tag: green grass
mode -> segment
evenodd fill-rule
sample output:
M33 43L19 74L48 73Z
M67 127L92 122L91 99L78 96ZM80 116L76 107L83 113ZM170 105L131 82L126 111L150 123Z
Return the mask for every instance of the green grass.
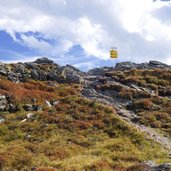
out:
M12 94L14 99L23 104L27 102L31 103L28 94L22 92L26 92L28 87L34 87L34 89L29 88L29 93L32 93L32 98L38 98L38 104L42 106L43 111L33 112L35 115L33 119L29 119L25 122L21 123L22 120L26 118L27 111L26 113L22 108L22 104L20 111L13 113L6 112L1 114L6 119L5 123L0 125L0 170L17 170L30 171L32 167L38 167L37 171L44 170L42 171L65 170L116 170L120 171L132 165L140 163L147 160L165 161L167 160L166 151L157 144L150 140L145 139L144 135L136 130L120 119L118 117L115 110L111 107L102 105L86 99L78 95L80 89L78 85L59 85L52 90L45 82L31 82L25 87L25 83L15 84L4 80L3 84L15 86L15 91L8 86L5 91L1 89L1 93L8 94ZM44 101L47 97L48 93L50 100L58 100L61 102L52 108L46 107Z

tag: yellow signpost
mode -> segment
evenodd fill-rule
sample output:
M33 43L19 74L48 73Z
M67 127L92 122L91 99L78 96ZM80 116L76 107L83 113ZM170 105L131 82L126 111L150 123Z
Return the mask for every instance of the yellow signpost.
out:
M118 58L118 53L116 48L111 48L110 53L110 58Z

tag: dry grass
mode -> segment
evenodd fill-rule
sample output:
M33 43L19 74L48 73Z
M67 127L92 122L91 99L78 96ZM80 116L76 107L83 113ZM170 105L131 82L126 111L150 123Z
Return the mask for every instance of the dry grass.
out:
M43 106L43 111L34 112L35 116L34 119L27 120L26 122L20 123L26 116L27 112L23 110L16 113L10 113L6 112L1 114L6 119L5 123L0 125L0 170L22 170L29 171L34 167L39 171L72 170L109 170L124 171L127 167L145 160L162 159L164 160L166 156L164 151L160 148L160 146L151 141L145 139L143 135L128 125L117 117L116 112L113 108L99 104L83 98L78 95L80 88L78 85L67 85L61 84L54 87L48 86L46 82L41 82L31 81L28 83L12 83L6 80L0 79L0 93L13 96L14 101L24 104L25 103L31 102L30 98L37 98L39 104ZM52 108L45 107L44 99L53 100L58 100L61 102Z

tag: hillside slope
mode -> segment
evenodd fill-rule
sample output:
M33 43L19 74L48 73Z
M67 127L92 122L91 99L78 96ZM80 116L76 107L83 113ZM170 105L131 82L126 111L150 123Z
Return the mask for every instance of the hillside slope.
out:
M171 114L170 116L171 108L171 71L170 67L144 69L132 68L123 70L124 66L118 70L119 69L109 69L99 75L93 75L86 77L87 83L82 93L91 98L97 98L97 100L101 99L106 100L106 103L112 104L114 103L117 107L121 115L125 115L126 119L140 126L147 126L153 128L168 137L168 142L171 136ZM171 147L171 143L166 142L166 146ZM123 114L123 109L125 111ZM93 93L87 93L92 92Z
M158 163L171 162L168 155L170 132L170 99L169 95L170 87L170 67L160 63L155 67L150 64L146 65L146 69L136 69L137 65L131 65L132 68L122 70L126 65L113 68L101 68L84 73L69 65L62 67L45 58L41 58L31 63L6 64L0 63L0 150L0 170L37 170L35 171L66 170L132 170L141 166L129 167L151 160ZM145 127L149 129L154 129L153 136L146 136L143 132L148 133L136 125ZM155 77L157 81L151 83L145 82L147 77ZM156 142L157 138L154 138L155 133L162 138L165 133L166 139ZM162 78L158 78L159 73L154 76L156 72L156 67ZM157 118L150 121L149 117ZM163 140L168 142L163 146ZM142 81L145 84L138 84ZM163 85L160 81L164 81ZM140 167L145 168L146 166Z

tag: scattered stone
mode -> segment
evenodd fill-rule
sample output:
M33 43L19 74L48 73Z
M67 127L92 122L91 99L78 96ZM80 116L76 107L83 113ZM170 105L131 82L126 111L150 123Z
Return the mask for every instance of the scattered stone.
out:
M34 98L32 99L30 100L35 104L38 100L36 98Z
M5 111L6 110L6 106L4 105L0 105L0 111Z
M26 121L27 121L27 119L23 119L23 120L19 122L22 123Z
M33 105L35 104L31 105L33 104L26 104L22 107L27 111L38 111L42 110L42 107L38 105Z
M52 107L51 103L47 100L45 100L46 105L51 108Z
M0 111L5 111L7 108L7 102L8 104L6 97L7 96L1 95L0 96Z
M6 96L5 95L1 95L0 93L0 102L2 100L6 100Z
M5 121L5 119L0 117L0 124L4 123Z
M53 106L57 105L61 102L59 101L55 101L54 103L53 101Z
M152 167L156 167L156 163L154 161L148 160L150 161L146 161L145 164L151 166Z
M167 163L165 163L158 166L154 168L157 169L154 171L171 171L171 164Z
M33 105L31 104L26 104L22 107L27 111L33 111Z
M3 68L3 70L0 70L0 75L5 76L7 76L7 70L6 72Z
M34 113L29 113L26 115L27 119L32 119L34 117Z
M59 85L59 84L53 81L48 81L47 84L48 86L55 87Z
M140 89L137 85L131 84L130 86L138 91L142 91L142 89Z
M20 110L19 106L15 104L10 103L8 109L8 110L10 113L14 113Z
M42 107L38 105L33 105L32 107L33 111L41 111L42 109Z

